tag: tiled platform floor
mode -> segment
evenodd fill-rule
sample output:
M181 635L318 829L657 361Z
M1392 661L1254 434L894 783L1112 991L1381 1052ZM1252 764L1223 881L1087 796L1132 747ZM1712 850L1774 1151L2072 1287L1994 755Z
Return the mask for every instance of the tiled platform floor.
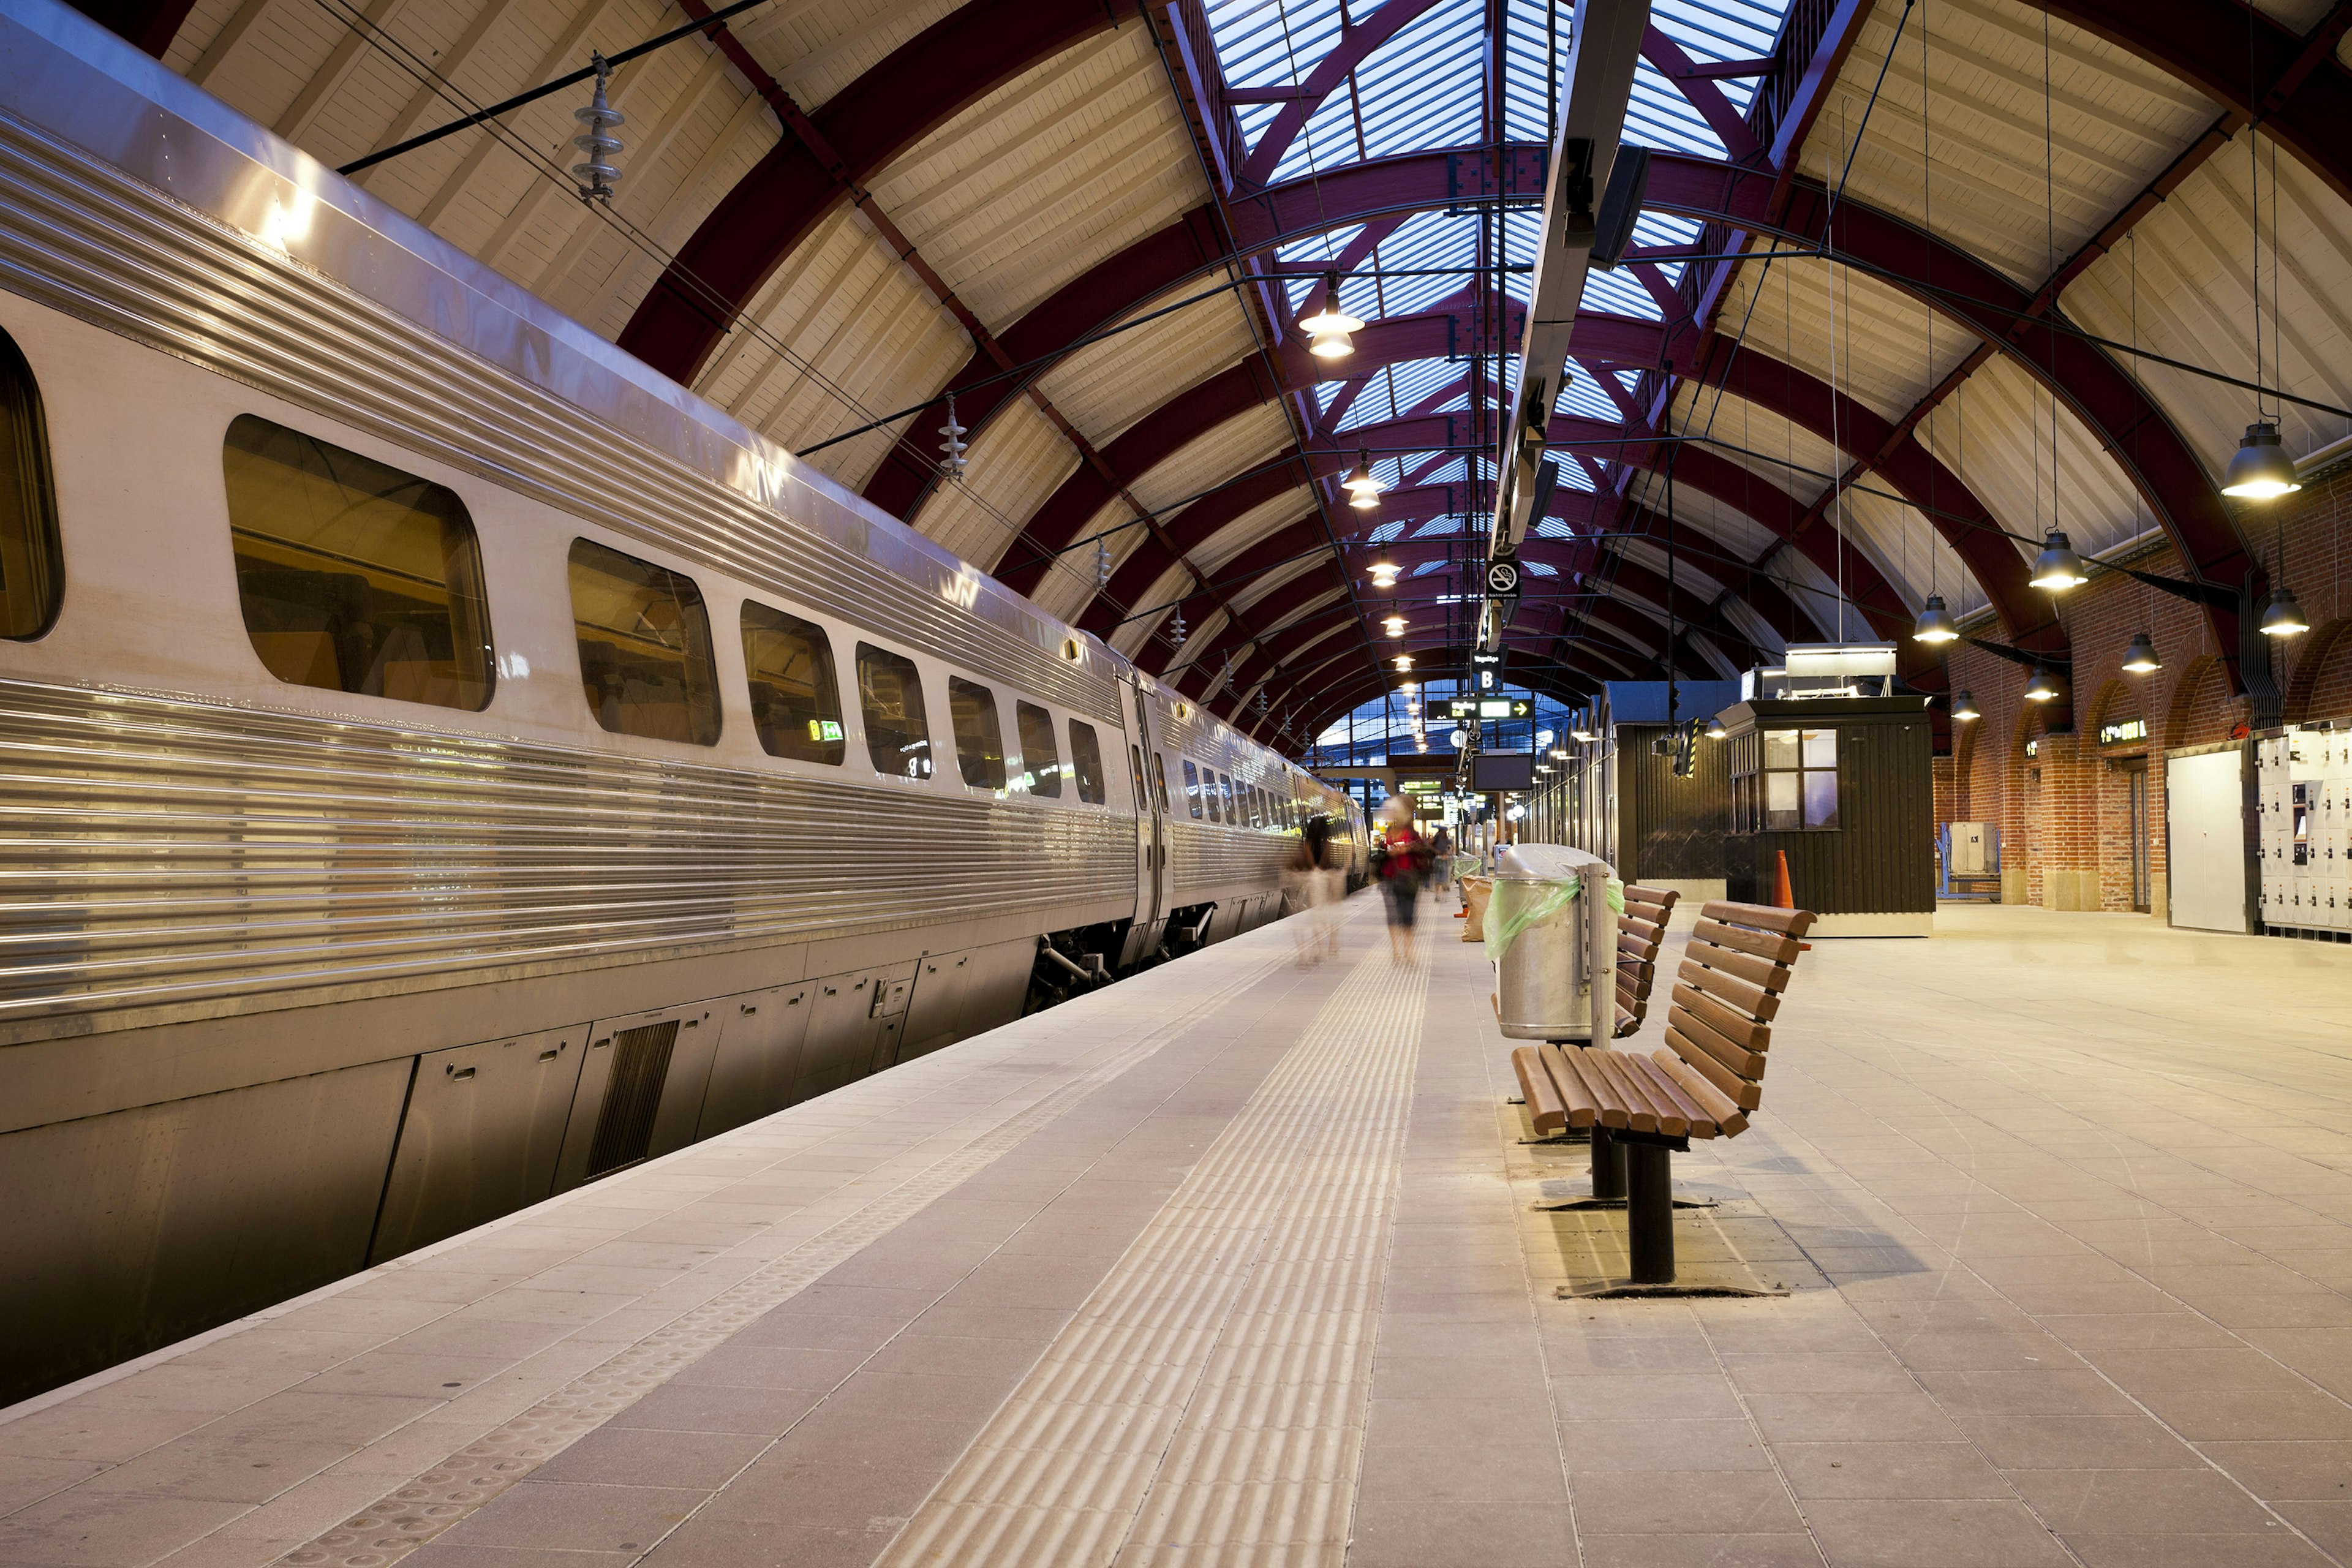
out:
M1430 919L1420 967L1391 969L1372 905L1355 904L1340 957L1301 971L1279 926L593 1187L0 1420L0 1563L34 1568L294 1564L300 1568L970 1563L1727 1564L2352 1563L2352 948L2181 935L2138 918L1954 908L1932 942L1822 942L1801 961L1754 1130L1676 1160L1677 1179L1736 1196L1719 1215L1792 1293L1767 1300L1563 1301L1556 1287L1595 1264L1574 1227L1534 1206L1578 1173L1582 1152L1526 1146L1477 951Z

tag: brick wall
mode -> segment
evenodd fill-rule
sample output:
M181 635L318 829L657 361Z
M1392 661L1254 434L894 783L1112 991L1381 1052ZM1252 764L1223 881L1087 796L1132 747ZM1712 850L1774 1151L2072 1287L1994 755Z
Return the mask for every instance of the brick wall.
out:
M2164 756L2168 751L2221 741L2248 721L2248 703L2230 691L2227 673L2203 608L2114 573L2095 572L2091 582L2061 596L2058 609L2074 659L2067 701L2045 706L2024 702L2025 668L1963 643L1951 645L1950 685L1969 690L1983 718L1954 726L1953 753L1937 774L1936 820L1991 820L2000 828L2004 900L2065 909L2132 909L2132 773L2145 768L2147 850L2154 912L2164 912ZM2267 562L2284 553L2284 577L2314 624L2313 631L2271 647L2290 723L2352 715L2352 465L2277 505L2241 518L2250 542ZM2148 632L2165 668L2147 676L2122 672L2120 661L2133 632ZM2165 547L2127 563L2140 572L2185 577L2179 557ZM2146 721L2147 738L2102 746L2099 726L2133 719ZM1998 641L1998 627L1976 634Z

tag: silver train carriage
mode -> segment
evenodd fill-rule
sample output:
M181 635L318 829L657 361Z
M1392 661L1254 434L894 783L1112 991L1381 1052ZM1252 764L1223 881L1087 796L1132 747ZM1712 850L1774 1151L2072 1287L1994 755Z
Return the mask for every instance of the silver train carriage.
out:
M1039 1002L1276 917L1280 866L1307 816L1326 813L1353 864L1364 836L1348 798L1178 699L1105 644L1062 624L51 0L0 0L0 727L7 919L0 932L0 1402L51 1386L1007 1021Z

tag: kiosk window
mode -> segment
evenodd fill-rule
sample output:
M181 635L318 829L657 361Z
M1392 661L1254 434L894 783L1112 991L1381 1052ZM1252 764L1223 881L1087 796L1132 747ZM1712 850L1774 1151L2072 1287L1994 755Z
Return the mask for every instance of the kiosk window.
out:
M1185 760L1181 763L1190 816L1195 820L1202 817L1202 794L1198 773L1192 761Z
M1085 804L1107 805L1107 780L1103 759L1097 732L1091 725L1073 720L1070 725L1072 762L1078 798ZM1134 784L1139 815L1144 808L1141 789L1140 771L1139 766Z
M1766 830L1778 831L1808 828L1835 829L1838 826L1837 732L1834 729L1769 730L1763 733L1764 815Z
M869 755L877 773L919 780L930 778L933 769L926 707L918 668L907 658L860 642L856 650L859 693Z
M1020 741L1024 785L1031 793L1049 798L1059 798L1063 792L1063 770L1059 762L1055 731L1049 711L1030 702L1016 700L1016 725Z
M255 416L234 419L223 445L224 477L242 614L252 645L273 676L292 684L469 710L487 707L493 684L488 622L476 533L460 498L443 487ZM6 567L9 636L34 635L19 629L17 543L0 541L0 565ZM24 498L13 494L0 502L23 510ZM28 577L26 593L44 591Z
M11 339L0 331L0 637L21 640L41 637L53 624L60 604L63 582L62 554L43 409L33 373Z
M571 546L569 570L576 640L587 700L600 725L609 731L702 745L714 744L719 736L720 719L708 616L698 586L686 576L583 539Z
M992 692L985 686L951 675L949 679L951 715L961 779L969 786L1002 791L1006 786L1006 769L1000 722Z
M763 749L770 754L793 760L837 765L845 760L845 742L835 672L827 636L821 626L748 599L741 607L740 628L754 727Z

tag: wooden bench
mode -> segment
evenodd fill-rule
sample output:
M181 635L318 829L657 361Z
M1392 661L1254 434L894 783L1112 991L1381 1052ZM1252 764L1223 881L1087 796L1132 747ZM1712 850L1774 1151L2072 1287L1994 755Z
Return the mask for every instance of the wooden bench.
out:
M1759 1105L1774 1020L1803 936L1816 917L1810 912L1720 901L1705 904L1675 980L1665 1031L1666 1047L1648 1055L1606 1047L1528 1046L1513 1052L1513 1061L1538 1133L1588 1129L1591 1137L1594 1197L1626 1200L1632 1282L1638 1286L1667 1285L1675 1279L1669 1154L1688 1149L1688 1140L1737 1136Z
M1675 890L1629 885L1623 889L1624 910L1618 921L1615 1037L1623 1037L1636 1032L1644 1019L1654 977L1655 964L1672 910L1680 895Z

